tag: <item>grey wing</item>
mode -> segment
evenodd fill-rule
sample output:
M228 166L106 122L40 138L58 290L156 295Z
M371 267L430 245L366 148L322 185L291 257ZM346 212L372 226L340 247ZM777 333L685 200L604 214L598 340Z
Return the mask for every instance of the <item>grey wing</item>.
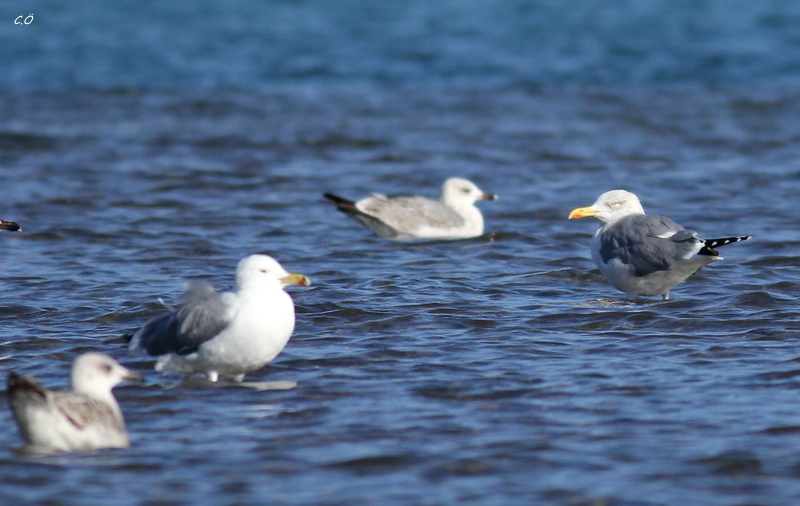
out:
M702 247L702 241L696 237L696 232L684 228L669 218L657 215L632 215L619 220L603 231L600 238L600 254L605 264L615 258L632 267L636 276L645 276L654 272L668 270L678 261L690 258Z
M185 355L196 352L201 344L211 339L224 330L230 322L226 303L221 293L215 291L212 286L206 283L191 283L178 299L178 308L151 319L134 336L134 340L138 338L139 346L145 349L149 355L156 356L171 353Z
M77 428L84 430L88 427L94 425L100 425L115 429L119 431L125 431L121 422L115 415L114 411L108 405L77 393L66 391L51 392L51 401L54 407L73 425Z
M362 211L375 217L399 232L412 233L421 226L426 226L436 228L456 228L464 225L464 219L454 211L441 203L423 197L413 196L388 197L377 195L371 198L362 200L357 204Z
M322 195L330 202L336 205L337 209L368 228L382 238L395 238L399 233L391 227L374 216L361 210L357 207L356 202L346 199L330 193L326 193Z

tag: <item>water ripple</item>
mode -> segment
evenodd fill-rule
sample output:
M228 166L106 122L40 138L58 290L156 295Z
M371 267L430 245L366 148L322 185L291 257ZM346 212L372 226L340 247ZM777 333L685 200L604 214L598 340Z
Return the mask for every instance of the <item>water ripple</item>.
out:
M131 450L33 460L7 453L0 455L0 496L16 503L74 501L135 503L262 502L265 496L277 504L678 504L796 504L798 428L800 287L794 213L800 188L796 167L796 92L778 89L761 99L747 90L669 87L640 89L551 89L508 86L494 89L329 91L224 91L193 94L96 92L0 96L10 112L0 120L0 159L7 178L2 217L21 222L26 232L0 236L3 336L0 342L0 367L36 375L47 386L65 387L74 354L99 348L145 374L147 383L117 389L133 442ZM288 288L297 306L296 334L273 364L248 376L252 389L154 373L152 358L129 356L120 337L160 312L159 296L171 304L188 278L230 288L237 260L253 252L273 252L289 270L311 276L311 288ZM566 213L612 187L626 187L640 194L647 210L669 215L703 234L753 233L754 239L726 250L725 257L674 289L669 300L629 301L605 281L590 259L589 244L597 223L566 219ZM481 202L488 233L468 241L382 241L322 201L321 192L334 191L356 198L377 191L436 195L443 178L460 174L501 195L497 202ZM0 433L0 446L9 450L20 443L15 431ZM0 408L0 423L12 427L11 413Z

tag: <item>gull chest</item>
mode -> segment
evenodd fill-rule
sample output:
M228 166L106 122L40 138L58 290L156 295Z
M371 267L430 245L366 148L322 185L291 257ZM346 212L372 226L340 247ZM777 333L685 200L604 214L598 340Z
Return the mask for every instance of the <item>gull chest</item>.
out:
M247 364L243 368L260 367L272 360L283 348L293 332L295 321L293 304L288 294L281 292L267 298L254 296L242 297L237 311L233 315L231 323L224 331L201 347L201 354L216 361L228 362L234 364Z

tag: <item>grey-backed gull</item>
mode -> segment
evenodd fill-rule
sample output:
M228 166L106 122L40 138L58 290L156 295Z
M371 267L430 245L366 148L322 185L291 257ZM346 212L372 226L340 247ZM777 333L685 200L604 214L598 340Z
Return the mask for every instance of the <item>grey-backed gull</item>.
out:
M143 350L152 356L157 356L156 371L203 372L211 382L217 381L220 375L232 377L236 381L242 381L245 374L261 368L269 363L282 351L292 334L295 324L294 302L283 288L292 285L309 286L310 282L306 275L289 273L272 257L257 253L240 260L236 272L236 290L229 292L218 292L208 283L187 283L185 292L178 298L177 307L151 319L140 329L132 335L129 347L131 351Z
M615 287L624 292L631 298L642 296L661 296L664 300L668 300L670 290L709 263L722 259L715 248L735 242L746 240L751 236L739 236L705 240L697 237L696 231L686 229L667 217L645 214L638 198L633 193L622 190L614 190L602 194L592 206L573 209L569 215L569 219L594 216L604 224L595 232L591 245L592 257L607 280Z

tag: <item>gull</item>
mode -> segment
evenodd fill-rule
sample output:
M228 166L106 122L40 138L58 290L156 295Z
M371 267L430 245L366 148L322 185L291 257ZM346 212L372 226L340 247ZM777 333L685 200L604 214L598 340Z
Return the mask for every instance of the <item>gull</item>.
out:
M256 253L240 260L236 272L236 290L231 292L218 292L208 283L187 283L185 292L179 297L177 307L151 319L130 337L129 350L144 351L151 356L157 356L156 370L192 373L197 372L205 373L209 381L216 382L220 375L229 376L238 382L243 381L245 374L260 369L269 363L282 351L292 334L295 323L294 303L284 288L291 285L310 286L310 281L305 275L289 273L271 256Z
M141 381L141 375L122 366L109 356L101 353L89 352L78 356L74 362L71 373L71 390L49 390L38 383L33 377L20 375L12 371L7 378L9 402L23 440L26 444L21 450L27 453L48 453L82 451L105 448L128 448L130 443L121 411L111 389L122 381L130 380Z
M325 198L336 206L338 210L365 226L382 238L405 240L422 238L455 239L476 237L483 234L484 222L481 212L474 204L479 200L498 200L495 194L483 191L470 181L454 177L446 180L442 186L440 200L436 201L421 196L388 196L377 193L356 202L328 193L323 194Z
M17 231L22 232L22 227L18 224L16 222L5 220L0 219L0 230L5 231Z
M715 248L736 242L747 240L751 236L739 236L705 240L698 237L695 231L686 229L666 216L646 215L636 195L625 190L612 190L601 195L592 206L573 209L567 218L597 217L603 224L593 236L591 247L592 257L607 280L616 288L626 293L632 299L641 296L660 296L668 301L670 290L709 263L722 259Z

